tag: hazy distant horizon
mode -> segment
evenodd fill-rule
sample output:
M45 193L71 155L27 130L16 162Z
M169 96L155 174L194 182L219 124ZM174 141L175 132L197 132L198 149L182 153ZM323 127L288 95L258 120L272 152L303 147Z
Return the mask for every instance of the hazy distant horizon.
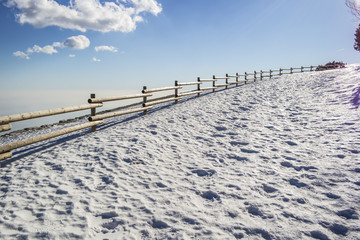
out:
M76 90L67 91L65 90L43 90L35 91L31 90L27 91L25 90L17 91L0 91L0 117L11 115L58 108L88 104L87 101L91 93L95 93L97 97L105 97L120 96L130 94L142 93L140 90L102 90L98 91ZM46 124L58 123L61 120L69 119L89 114L90 110L85 110L83 111L75 112L47 117L44 117L35 119L11 123L12 127L12 131L1 132L0 135L6 134L13 131L29 127L34 127ZM127 104L125 101L118 101L116 102L110 102L105 104L99 111L113 108Z

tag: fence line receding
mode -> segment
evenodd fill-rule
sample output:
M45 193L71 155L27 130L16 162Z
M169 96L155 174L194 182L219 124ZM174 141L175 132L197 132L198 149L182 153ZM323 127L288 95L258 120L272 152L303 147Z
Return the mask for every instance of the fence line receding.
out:
M316 66L278 69L266 71L257 71L241 74L237 73L233 75L217 76L213 75L213 78L202 78L198 77L196 82L183 82L175 81L175 86L149 89L145 85L140 94L128 95L111 97L97 98L95 94L90 94L87 105L74 106L54 109L6 116L0 117L0 132L11 130L11 123L25 120L85 110L90 109L90 113L89 122L69 127L59 130L0 146L0 161L12 157L12 150L70 133L84 129L91 128L95 132L97 126L104 123L104 119L133 113L142 112L145 116L148 111L152 109L154 105L162 104L168 102L175 102L176 105L185 96L196 95L200 97L202 93L207 91L214 92L220 88L228 89L232 84L237 86L246 84L250 81L256 82L258 80L271 79L275 76L280 76L286 74L290 74L315 71L328 70L331 66L320 66ZM105 102L126 100L139 98L143 101L97 113L95 109L103 107ZM159 93L168 92L173 91L173 93L163 96L153 97ZM195 86L195 89L185 91L181 91L183 87ZM141 105L137 108L133 108L139 105Z

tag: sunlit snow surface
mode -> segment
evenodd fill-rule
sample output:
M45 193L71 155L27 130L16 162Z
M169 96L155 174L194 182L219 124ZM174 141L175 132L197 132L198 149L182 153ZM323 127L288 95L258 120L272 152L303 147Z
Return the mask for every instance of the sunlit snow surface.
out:
M359 65L350 65L346 69L288 75L221 91L166 107L158 111L150 111L148 115L129 119L121 118L108 122L108 126L94 133L83 133L45 142L15 151L14 158L0 169L0 239L238 239L360 239L360 119L359 100L360 74Z

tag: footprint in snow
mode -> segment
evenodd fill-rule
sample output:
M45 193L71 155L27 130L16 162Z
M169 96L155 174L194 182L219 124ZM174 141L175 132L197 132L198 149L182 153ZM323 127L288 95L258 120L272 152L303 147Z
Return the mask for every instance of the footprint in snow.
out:
M298 171L302 170L298 167L296 167L292 164L289 162L285 161L280 163L281 165L281 166L289 168L293 168L297 171Z
M228 154L227 157L229 159L234 159L234 160L242 162L248 161L250 160L246 157L242 157L234 154Z
M336 214L339 216L343 217L347 219L359 219L358 215L357 215L355 210L351 209L346 209L344 210L338 211Z
M338 235L346 236L348 232L349 229L345 226L341 224L336 223L332 224L327 222L320 222L320 225L328 229L334 233Z
M229 143L233 146L245 146L250 144L246 142L232 141Z
M242 148L241 149L240 148L241 152L246 153L255 154L260 152L255 150L250 149L246 149Z
M299 161L297 159L289 156L285 156L285 155L281 157L285 158L286 160L293 161Z
M263 186L262 186L264 191L267 193L273 193L279 190L275 188L265 184L263 184Z
M218 126L214 128L218 131L225 131L228 129L226 127Z
M197 170L193 170L192 173L194 173L198 175L199 177L210 176L214 175L217 172L214 170L203 170L199 169Z
M235 212L230 212L229 210L228 214L231 218L235 218L239 215Z
M181 220L184 222L191 225L198 225L199 223L195 220L191 218L187 217L185 217Z
M68 193L68 191L63 190L59 189L57 189L56 192L56 194L61 195L69 194Z
M162 188L164 188L168 187L164 184L160 182L156 182L158 183L155 183L157 187Z
M163 221L155 219L154 218L150 224L153 228L158 229L164 229L169 227L169 225Z
M96 217L101 217L103 219L109 219L120 216L114 211L109 211L111 212L106 212L96 215Z
M305 204L306 202L306 200L302 198L297 198L296 201L300 204Z
M247 211L252 215L262 217L264 216L264 214L257 206L251 205L248 208L247 206Z
M215 134L211 136L215 138L217 137L222 138L227 137L225 135L221 134Z
M292 141L286 141L284 142L290 146L297 146L298 144Z
M289 168L293 168L294 170L299 171L303 170L308 171L313 170L317 170L317 168L313 166L295 166L289 162L285 161L283 162L280 163L280 164L285 167Z
M273 238L269 232L263 229L259 228L244 228L245 231L247 235L261 235L262 238L266 240L270 240L273 239Z
M332 232L338 235L346 236L348 231L348 228L345 226L340 224L336 224L336 223L332 225L329 228Z
M112 230L116 228L116 227L120 225L124 225L126 223L122 220L118 221L114 219L110 222L104 223L103 222L102 227L108 229L108 230Z
M306 187L308 185L304 183L299 181L300 180L294 179L290 179L289 181L290 185L296 186L298 188Z
M205 199L213 201L216 200L220 201L220 197L217 193L210 191L205 191L207 192L203 192L201 195L201 197L205 198Z
M237 190L241 190L241 188L233 184L229 184L227 185L226 186L226 187L231 188L233 188Z
M277 130L273 127L275 126L263 126L266 128L270 130Z
M325 193L326 196L331 199L337 199L341 198L341 197L335 194L331 193Z
M245 111L249 111L250 109L251 108L243 107L239 107L239 110Z
M331 240L326 236L328 235L326 235L320 231L319 231L315 230L317 231L312 231L310 232L310 236L315 239L324 240Z
M110 178L114 178L110 176L102 176L101 179L103 183L108 184L110 184L114 181Z

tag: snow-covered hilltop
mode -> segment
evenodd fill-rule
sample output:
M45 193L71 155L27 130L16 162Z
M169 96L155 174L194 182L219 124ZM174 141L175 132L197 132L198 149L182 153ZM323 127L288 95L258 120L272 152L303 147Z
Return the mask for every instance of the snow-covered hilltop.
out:
M115 120L95 133L78 134L76 138L70 136L64 141L50 141L21 149L17 152L18 158L0 169L0 239L255 239L360 239L360 114L357 101L360 84L360 71L357 65L350 65L346 69L288 75L245 85L169 106L146 115L125 121Z

